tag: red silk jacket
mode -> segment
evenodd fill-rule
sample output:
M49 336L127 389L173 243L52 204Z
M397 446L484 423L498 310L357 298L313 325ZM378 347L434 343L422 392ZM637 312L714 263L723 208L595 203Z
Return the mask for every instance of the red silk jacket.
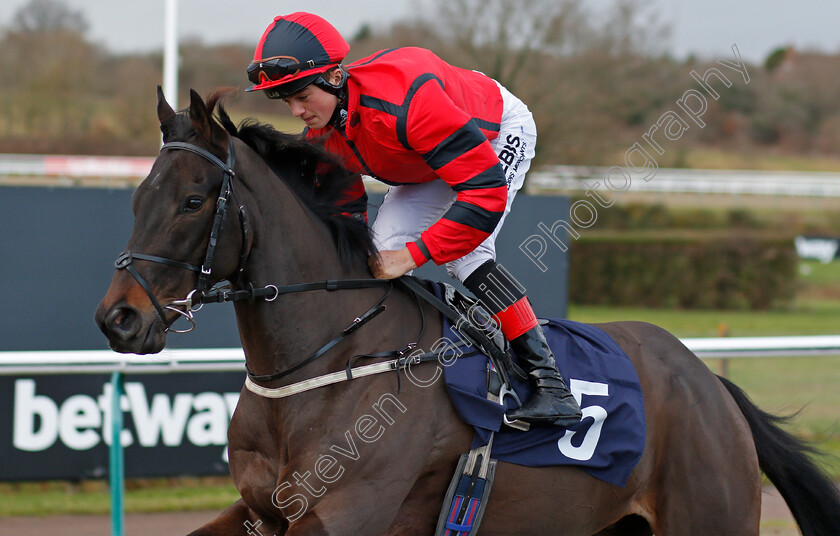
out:
M422 183L442 179L456 191L456 200L446 213L423 233L418 241L406 244L418 266L431 259L440 264L457 259L472 251L493 232L505 209L507 194L504 173L490 141L498 136L503 106L501 94L494 80L480 73L451 66L427 50L418 48L398 48L382 51L349 65L347 119L344 131L331 127L307 131L307 136L341 157L348 168L390 184Z

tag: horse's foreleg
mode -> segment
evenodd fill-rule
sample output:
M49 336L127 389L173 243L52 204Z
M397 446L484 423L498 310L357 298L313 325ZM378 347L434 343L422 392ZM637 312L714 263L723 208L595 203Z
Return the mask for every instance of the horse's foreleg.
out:
M256 536L261 533L258 518L242 499L239 500L219 514L215 519L189 534L188 536L220 536L235 535L239 534L251 536Z

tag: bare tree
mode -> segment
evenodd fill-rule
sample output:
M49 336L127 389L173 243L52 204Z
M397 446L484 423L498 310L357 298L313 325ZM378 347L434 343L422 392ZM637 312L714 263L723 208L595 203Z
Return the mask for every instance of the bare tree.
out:
M40 33L66 31L84 34L88 28L88 23L81 11L73 10L61 1L57 0L33 0L19 9L15 14L12 20L12 30L27 33Z
M612 161L614 155L629 138L629 132L646 120L645 115L661 101L671 85L673 62L655 59L667 56L663 51L667 36L667 27L659 21L651 0L616 0L595 10L583 0L425 0L423 24L436 39L433 49L450 63L481 71L495 79L522 99L534 113L540 134L537 159L575 163L603 163Z
M430 11L434 14L432 19L425 21L440 39L451 44L452 53L458 55L457 62L483 72L512 90L516 89L518 77L525 71L539 67L545 54L557 54L572 53L580 41L578 34L585 26L580 0L431 0L434 6Z

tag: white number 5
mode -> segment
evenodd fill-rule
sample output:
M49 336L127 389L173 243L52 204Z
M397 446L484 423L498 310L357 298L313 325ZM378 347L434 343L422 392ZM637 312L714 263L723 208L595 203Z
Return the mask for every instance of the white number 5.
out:
M608 384L570 379L570 390L578 403L582 408L582 419L590 418L594 419L591 425L584 433L583 439L578 447L572 445L572 439L578 432L567 430L562 438L558 439L558 447L561 453L571 459L582 461L589 460L593 456L599 440L603 424L608 414L602 406L592 405L583 408L582 399L583 395L598 396L609 396L609 389Z

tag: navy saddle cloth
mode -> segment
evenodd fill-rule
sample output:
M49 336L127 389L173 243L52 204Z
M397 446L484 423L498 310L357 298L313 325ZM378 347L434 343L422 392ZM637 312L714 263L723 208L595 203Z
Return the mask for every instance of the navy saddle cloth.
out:
M643 453L645 439L645 420L643 398L636 371L626 354L605 332L593 326L562 319L550 319L543 327L548 342L554 353L560 371L581 406L583 417L579 423L567 429L554 426L533 428L525 432L502 427L503 406L487 399L487 374L488 358L480 353L470 355L470 349L463 350L465 355L444 366L445 381L451 399L461 418L477 430L472 448L488 444L491 430L496 432L491 454L494 459L533 467L576 465L595 477L622 487ZM523 402L531 395L532 386L511 375L514 390ZM464 336L453 331L451 323L444 317L444 336L453 341L464 340ZM510 396L506 398L507 410L516 406ZM437 287L437 295L442 296L442 289Z

